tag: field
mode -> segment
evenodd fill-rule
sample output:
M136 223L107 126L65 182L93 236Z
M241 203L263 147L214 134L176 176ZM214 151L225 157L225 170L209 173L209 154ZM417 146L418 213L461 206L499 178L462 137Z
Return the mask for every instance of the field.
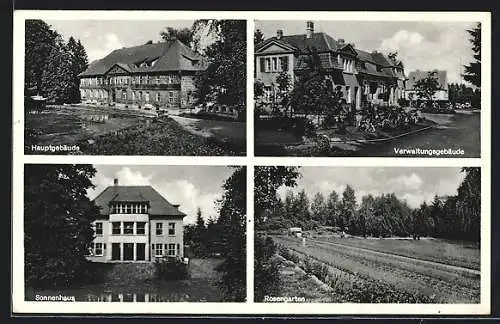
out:
M359 302L412 303L479 303L480 295L479 249L463 244L430 240L422 240L418 241L385 239L379 240L349 238L339 239L307 239L304 247L300 239L284 236L275 236L275 241L282 246L281 254L289 254L284 256L299 262L319 273L319 275L332 290L329 294L332 302Z
M231 155L242 155L245 147L237 146L215 136L209 138L194 134L188 131L171 118L167 117L153 117L149 112L92 107L58 107L41 113L31 114L26 114L25 125L25 154L32 154L37 152L31 150L31 144L44 145L79 145L80 151L75 154L104 155L168 155L173 156L196 155L210 156ZM104 116L108 117L104 122L92 120L96 117L99 118ZM31 137L30 131L35 131L35 138ZM67 154L67 152L56 152L56 154Z

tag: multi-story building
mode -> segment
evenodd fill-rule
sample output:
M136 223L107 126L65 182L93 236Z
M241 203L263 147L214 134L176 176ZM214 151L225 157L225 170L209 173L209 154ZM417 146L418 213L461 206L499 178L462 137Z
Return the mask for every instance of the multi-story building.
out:
M101 59L95 61L90 64L87 70L80 74L80 89L82 102L87 102L103 104L112 104L134 108L155 108L159 109L170 108L190 108L194 102L195 82L196 73L203 71L207 68L206 59L178 40L170 40L162 42L154 43L132 47L117 49Z
M184 253L183 238L183 219L186 215L178 209L179 205L170 203L151 186L120 186L115 178L114 185L108 187L93 200L100 209L100 216L93 222L95 237L91 246L90 260L100 262L144 262L153 261L158 257L183 257Z
M364 103L370 103L398 105L398 99L404 98L405 83L406 79L402 62L393 57L389 57L378 51L367 52L356 48L354 44L347 43L342 39L334 39L324 32L314 33L314 22L308 21L306 25L306 34L284 35L282 30L278 30L276 36L256 45L255 60L255 78L264 83L265 100L269 100L276 92L276 78L284 71L291 76L292 84L305 71L309 69L307 62L312 52L316 51L320 59L322 68L326 71L327 86L341 91L346 102L352 104L356 109L360 109Z
M427 78L432 72L434 78L436 78L438 84L438 88L435 92L433 96L433 100L436 101L447 102L449 99L448 92L447 75L447 71L443 70L439 70L425 71L416 70L408 73L408 81L406 85L405 94L405 98L410 101L419 100L425 101L425 98L419 98L417 89L415 89L415 85L418 81Z

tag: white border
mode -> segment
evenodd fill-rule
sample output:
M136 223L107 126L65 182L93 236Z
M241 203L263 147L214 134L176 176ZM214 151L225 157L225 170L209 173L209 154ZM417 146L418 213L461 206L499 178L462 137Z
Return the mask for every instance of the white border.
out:
M491 123L491 13L485 12L295 12L181 11L36 11L14 11L13 127L13 205L12 214L13 272L12 310L17 313L26 313L151 314L272 314L385 315L389 314L400 315L471 315L490 314L490 291L490 233ZM475 304L315 304L279 304L253 303L253 165L350 166L406 166L454 166L478 166L482 168L481 254L481 304ZM253 135L253 38L254 20L298 20L303 21L308 19L317 20L420 21L482 21L482 71L481 158L320 158L262 157L252 158L254 150ZM248 220L247 225L247 301L243 303L147 303L92 303L90 308L89 302L64 303L50 302L24 302L23 191L23 169L25 163L66 163L168 165L247 165L248 194L247 205ZM247 19L247 157L177 157L137 156L76 156L24 155L23 131L24 37L24 20L36 18L58 20L170 20L193 19Z

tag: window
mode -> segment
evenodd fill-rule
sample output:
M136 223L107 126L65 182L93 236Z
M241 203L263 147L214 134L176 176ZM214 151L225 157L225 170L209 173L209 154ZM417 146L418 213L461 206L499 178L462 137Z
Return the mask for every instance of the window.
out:
M175 256L176 254L176 245L174 244L168 244L168 256Z
M124 234L133 234L134 223L132 222L124 222Z
M95 243L95 247L94 254L96 256L103 256L103 243Z
M173 103L173 93L171 90L169 93L169 103Z
M123 90L122 95L122 99L125 100L127 99L127 94L125 90Z
M160 76L156 76L156 84L160 84Z
M266 68L265 70L265 58L262 58L261 56L260 61L260 70L261 72L265 72Z
M277 58L275 57L273 58L272 59L272 70L274 71L278 71L278 67Z
M155 256L162 256L163 254L163 245L161 244L155 244Z
M112 222L112 234L118 235L121 234L121 222Z
M89 248L88 251L88 255L92 256L94 255L95 243L91 243Z
M102 235L103 233L103 223L101 222L96 222L95 225L95 231L96 235Z
M266 58L266 66L265 71L267 72L271 71L271 60L270 58Z
M175 223L172 222L168 224L168 235L175 235Z
M288 71L288 56L284 56L280 58L280 63L282 72L283 71Z
M149 92L146 92L145 95L145 101L148 102L149 102L150 97L149 96Z
M137 222L137 226L136 233L138 235L144 235L145 233L145 227L146 223L144 222Z
M161 98L160 93L161 92L157 92L156 95L156 101L159 102Z
M163 235L163 223L156 223L156 235Z

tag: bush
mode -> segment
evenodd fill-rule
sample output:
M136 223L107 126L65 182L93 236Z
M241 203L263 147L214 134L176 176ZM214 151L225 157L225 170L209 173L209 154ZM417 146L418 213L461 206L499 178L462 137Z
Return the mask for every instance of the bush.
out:
M188 272L187 265L179 258L174 258L168 257L166 258L157 258L154 263L155 269L155 275L158 279L167 280L182 280L188 278Z
M443 107L433 107L427 106L423 108L422 107L421 112L425 113L444 114L455 114L455 111L452 109L447 108Z
M272 262L272 256L274 256L276 252L276 245L270 236L265 238L256 235L255 240L254 276L254 280L255 286L254 290L255 300L261 303L264 299L264 296L269 295L274 295L279 291L281 284L277 262Z
M409 105L409 100L408 100L404 98L399 98L398 101L397 100L399 106L404 107L408 107Z

